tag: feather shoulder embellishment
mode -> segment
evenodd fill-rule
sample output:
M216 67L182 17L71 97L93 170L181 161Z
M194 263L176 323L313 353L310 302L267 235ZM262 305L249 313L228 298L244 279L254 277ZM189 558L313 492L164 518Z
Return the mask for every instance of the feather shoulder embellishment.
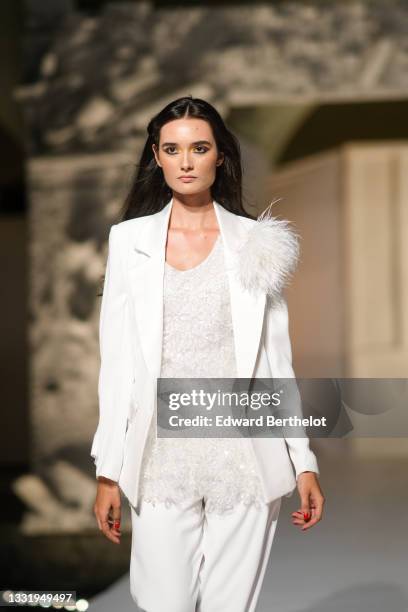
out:
M290 221L271 216L270 208L275 201L259 215L250 228L245 241L237 253L237 274L240 282L245 289L255 295L265 293L274 300L280 300L282 290L290 280L299 260L300 251L299 244L299 236L289 227Z

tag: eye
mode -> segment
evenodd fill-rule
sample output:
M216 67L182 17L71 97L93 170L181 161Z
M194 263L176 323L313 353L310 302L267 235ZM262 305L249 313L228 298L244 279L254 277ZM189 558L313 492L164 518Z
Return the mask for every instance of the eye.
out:
M209 150L208 147L207 147L203 145L197 145L195 148L196 151L201 154L205 153ZM176 147L174 146L168 146L164 148L164 151L169 154L172 155L176 152Z

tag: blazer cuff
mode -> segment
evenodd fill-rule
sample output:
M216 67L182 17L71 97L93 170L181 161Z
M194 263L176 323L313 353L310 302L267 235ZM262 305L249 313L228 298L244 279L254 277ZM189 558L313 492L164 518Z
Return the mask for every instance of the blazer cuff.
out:
M290 458L294 467L297 481L299 475L303 472L308 471L314 472L319 475L320 473L316 456L311 449L307 438L301 439L302 438L292 439L285 439L286 443L287 441Z

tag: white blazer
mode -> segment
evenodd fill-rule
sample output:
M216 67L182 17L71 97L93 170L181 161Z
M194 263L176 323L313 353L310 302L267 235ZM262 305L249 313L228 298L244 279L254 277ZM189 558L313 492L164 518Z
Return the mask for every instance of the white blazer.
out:
M103 476L116 481L131 504L136 507L139 500L140 469L149 427L156 404L157 379L160 375L163 329L163 284L166 240L173 198L162 210L154 214L124 221L111 227L99 326L100 355L101 359L98 388L99 406L99 421L90 451L96 466L96 477ZM281 294L297 255L294 235L285 227L286 221L274 218L253 220L230 212L217 202L213 201L226 259L238 378L294 378L286 301ZM305 470L319 473L316 457L309 445L307 436L292 438L249 438L263 487L265 503L294 492L298 475Z

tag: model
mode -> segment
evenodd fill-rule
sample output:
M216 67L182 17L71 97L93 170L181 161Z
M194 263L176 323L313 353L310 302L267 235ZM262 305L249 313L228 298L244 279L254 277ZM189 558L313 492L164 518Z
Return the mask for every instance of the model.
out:
M171 102L149 122L147 138L120 221L111 227L100 319L99 421L91 449L98 482L94 510L100 531L113 543L120 543L121 489L130 504L132 520L132 544L130 564L130 592L139 609L149 612L253 612L256 607L276 528L282 497L291 495L297 486L301 507L291 516L294 525L305 531L321 521L324 499L318 479L319 469L307 436L281 437L158 437L157 378L199 378L216 379L294 378L286 301L281 293L298 261L298 241L287 221L271 217L269 209L255 219L242 206L240 147L215 108L204 100L187 96Z

